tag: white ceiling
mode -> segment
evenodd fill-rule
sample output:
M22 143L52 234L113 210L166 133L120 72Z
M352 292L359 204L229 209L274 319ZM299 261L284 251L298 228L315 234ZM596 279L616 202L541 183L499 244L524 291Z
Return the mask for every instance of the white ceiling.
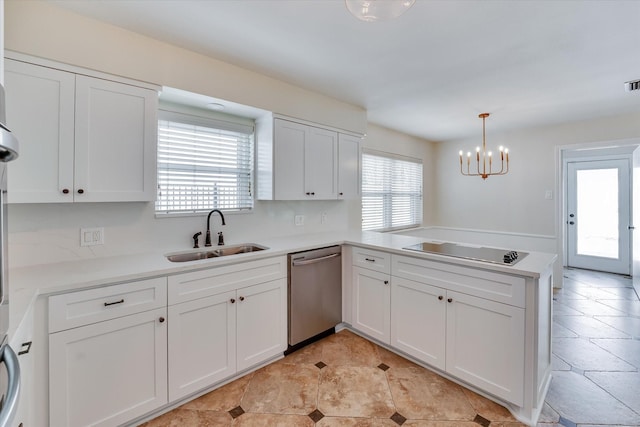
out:
M217 58L366 108L369 121L430 140L441 141L479 135L482 128L478 113L489 112L493 114L487 121L487 132L579 121L640 111L640 92L624 92L623 82L640 79L640 0L417 0L414 6L395 21L368 23L359 21L349 14L342 0L55 0L58 5L139 33Z

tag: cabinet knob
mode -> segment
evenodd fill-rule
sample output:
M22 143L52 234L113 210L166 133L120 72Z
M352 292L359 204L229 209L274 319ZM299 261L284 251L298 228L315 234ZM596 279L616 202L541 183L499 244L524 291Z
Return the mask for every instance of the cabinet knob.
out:
M83 194L84 192L84 190L82 189L78 189L77 192L79 194Z
M240 301L244 301L245 299L245 297L243 296L241 296L239 297Z
M339 195L342 196L345 194L343 192L339 192Z
M164 317L160 317L159 320L160 323L162 323L166 320L165 319Z
M453 299L452 298L448 298L447 301L450 303L452 303Z
M234 304L236 300L233 298L231 298L230 301L231 304Z
M62 188L62 193L65 194L69 194L69 192L70 192L68 188L64 188L63 190Z
M384 280L384 284L387 285L389 284L389 281L388 280Z
M443 296L441 295L439 296L438 297L439 300L443 300Z

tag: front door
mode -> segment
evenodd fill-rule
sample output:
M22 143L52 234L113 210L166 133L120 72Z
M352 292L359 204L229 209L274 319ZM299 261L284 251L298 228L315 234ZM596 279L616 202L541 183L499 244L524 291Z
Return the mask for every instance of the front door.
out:
M630 165L627 159L571 161L567 163L567 234L568 266L629 275L630 271L630 237L631 231L630 212Z

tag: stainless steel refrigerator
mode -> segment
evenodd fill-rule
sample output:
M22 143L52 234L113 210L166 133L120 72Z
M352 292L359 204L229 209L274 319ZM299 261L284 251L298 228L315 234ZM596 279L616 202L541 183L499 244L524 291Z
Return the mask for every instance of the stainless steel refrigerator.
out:
M0 427L8 427L17 409L20 385L20 370L17 356L10 346L7 334L9 325L9 291L7 253L8 249L7 238L7 162L14 160L18 155L18 141L5 125L6 120L4 88L0 85L0 213Z

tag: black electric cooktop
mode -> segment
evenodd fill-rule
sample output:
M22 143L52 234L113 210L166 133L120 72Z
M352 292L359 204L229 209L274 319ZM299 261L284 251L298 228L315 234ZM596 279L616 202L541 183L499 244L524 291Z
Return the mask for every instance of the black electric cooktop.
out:
M458 244L448 243L438 243L425 242L405 247L403 249L421 252L430 253L460 258L469 259L503 265L513 265L527 256L527 252L517 252L511 250L472 246L466 246Z

